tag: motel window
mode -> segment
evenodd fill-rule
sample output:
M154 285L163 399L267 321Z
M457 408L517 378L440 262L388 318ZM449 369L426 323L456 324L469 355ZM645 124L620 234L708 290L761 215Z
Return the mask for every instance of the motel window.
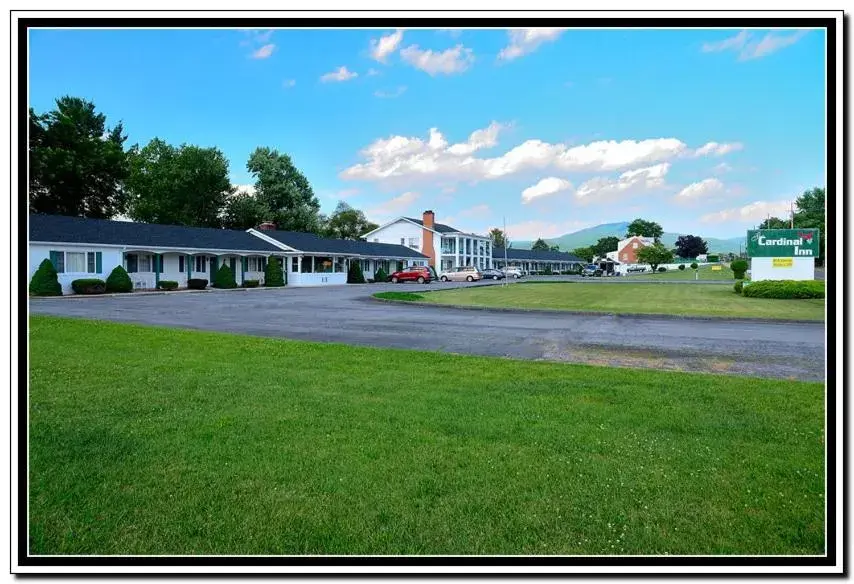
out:
M207 271L206 268L207 260L206 256L195 256L195 272L200 273L204 273Z
M260 262L261 258L257 257L247 257L247 271L261 271Z
M96 273L96 268L95 253L93 252L87 252L86 257L87 255L87 273Z
M299 271L299 258L297 257L292 257L291 266L291 272L295 273Z
M628 254L624 254L626 253L622 254L622 258L624 261L628 259Z
M100 252L74 252L50 251L49 254L50 259L58 273L89 273L93 274L98 272L100 261Z
M637 249L638 248L638 244L639 243L635 242L634 241L632 245L633 249Z
M405 238L401 237L403 238L400 238L400 245L405 245Z
M337 257L334 261L334 271L337 273L343 273L347 271L346 262L346 258L342 257Z
M418 238L409 238L409 247L418 249L419 245Z
M178 268L179 273L183 273L185 271L185 267L184 265L185 259L183 255L180 255L178 258L179 270Z
M70 252L66 252L65 265L66 271L69 273L86 273L86 253Z
M381 242L380 241L379 238L374 238L374 240L373 241L377 243Z

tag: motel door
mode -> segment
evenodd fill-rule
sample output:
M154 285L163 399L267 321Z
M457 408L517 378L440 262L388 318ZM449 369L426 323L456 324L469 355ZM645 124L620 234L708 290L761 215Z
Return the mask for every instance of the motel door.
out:
M232 257L229 261L231 270L232 270L232 273L236 274L236 258Z

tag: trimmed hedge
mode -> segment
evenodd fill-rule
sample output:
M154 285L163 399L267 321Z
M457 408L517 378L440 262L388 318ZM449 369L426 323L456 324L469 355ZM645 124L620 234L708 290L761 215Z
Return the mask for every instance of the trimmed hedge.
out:
M661 266L659 267L658 268L658 272L662 273L667 271L667 269L665 266Z
M177 281L162 280L158 282L157 288L159 289L168 291L177 289L179 285Z
M124 268L119 265L114 268L106 280L106 291L112 293L127 293L133 291L133 284L128 274Z
M375 282L387 282L388 280L388 275L384 270L383 268L379 268L375 273L375 274L374 278Z
M188 280L187 285L188 289L192 289L201 290L206 288L208 284L208 279L203 279L192 278Z
M36 296L62 296L62 288L58 280L58 276L55 268L53 264L49 259L45 259L40 264L38 268L33 275L29 287L29 294Z
M71 286L73 291L77 294L83 294L87 295L102 294L106 292L106 284L103 280L95 278L85 278L83 279L79 279L72 281Z
M243 284L245 288L254 288L258 287L260 283L259 280L245 280Z
M825 298L825 285L823 281L806 280L804 281L765 280L757 282L751 282L748 286L743 286L742 293L745 297L760 298L789 299L817 299Z
M271 256L265 266L265 287L280 287L285 286L282 266L277 257Z
M684 271L686 269L685 264L680 264L678 267L678 268L680 271Z
M696 270L697 270L699 266L696 262L692 262L690 265L691 269Z
M738 259L731 262L730 267L733 272L734 279L739 279L743 280L746 272L749 266L748 262L743 259Z
M735 282L734 286L734 290L736 294L742 294L743 288L743 284L744 284L743 280L739 280Z
M237 288L237 285L234 273L228 264L224 263L219 268L214 276L213 287L223 289L230 289Z

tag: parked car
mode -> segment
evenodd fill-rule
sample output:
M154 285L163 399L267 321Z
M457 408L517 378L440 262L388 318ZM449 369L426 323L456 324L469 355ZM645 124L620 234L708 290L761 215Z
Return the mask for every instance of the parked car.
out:
M594 264L590 264L583 267L581 273L581 277L599 277L603 275L602 269L598 266Z
M480 271L482 279L488 279L499 280L506 278L505 273L500 270L496 269L485 269Z
M517 279L524 276L525 272L519 268L511 266L506 268L503 270L505 277Z
M420 284L432 282L432 276L428 267L422 266L412 266L399 271L393 272L390 277L390 281L394 283L410 281L415 281Z
M464 267L459 267L443 272L440 277L440 281L466 281L470 282L480 280L481 278L481 273L473 266L462 266Z

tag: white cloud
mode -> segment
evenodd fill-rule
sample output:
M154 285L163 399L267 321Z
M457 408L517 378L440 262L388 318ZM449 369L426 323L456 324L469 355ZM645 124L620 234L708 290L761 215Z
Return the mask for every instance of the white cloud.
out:
M508 33L510 40L510 44L499 52L498 58L502 60L511 60L532 52L538 48L543 43L556 40L566 29L564 28L533 28L529 29L519 29L509 30Z
M258 49L252 53L251 57L254 59L265 59L271 56L275 49L276 45L271 43L263 46Z
M652 190L664 186L664 179L670 168L670 163L662 163L653 166L627 171L623 173L616 179L604 177L598 177L591 179L580 185L576 191L575 195L578 200L584 202L594 201L599 202L629 195L636 194L645 190Z
M232 185L235 189L233 196L243 192L247 193L251 196L255 196L255 188L254 184L239 184L235 185Z
M556 194L560 192L568 190L572 188L572 183L565 179L554 177L549 177L539 181L536 185L526 188L522 193L522 200L523 204L527 204L536 199Z
M474 61L474 56L472 50L460 44L455 47L441 52L435 52L431 50L421 50L416 44L400 50L400 55L405 62L416 68L426 72L432 76L439 74L449 74L461 73L468 69Z
M568 170L616 170L642 164L655 163L673 158L683 153L687 147L682 141L674 138L660 138L658 139L612 141L599 141L584 145L571 148L561 154L556 162L558 167Z
M239 44L243 46L266 44L271 38L274 32L274 29L240 29L246 38Z
M393 91L388 91L378 90L374 92L374 95L379 98L395 98L399 97L406 91L407 87L405 86L399 86Z
M294 87L296 84L296 80L294 79L290 79L283 81L283 87L288 88Z
M758 223L764 220L769 216L783 217L789 215L791 200L784 201L757 201L741 207L727 209L704 215L700 218L700 222L705 223L725 223L729 222L748 223Z
M796 43L808 32L804 30L799 30L787 35L776 34L772 32L766 33L761 40L753 40L753 36L746 29L734 36L721 41L703 43L702 52L717 52L731 50L739 52L738 61L744 61L764 57Z
M723 190L723 183L717 179L713 178L708 178L701 181L693 183L683 188L675 197L677 201L691 201L700 199L711 194L717 193Z
M718 174L722 174L733 171L733 167L725 162L722 162L714 167L712 171Z
M397 50L403 38L403 30L398 30L393 33L382 37L378 40L373 38L370 42L371 48L370 53L372 59L385 64L389 55Z
M728 143L709 142L694 151L694 156L697 157L710 155L717 156L722 156L731 152L738 151L743 149L743 144L738 142Z
M497 122L493 121L487 128L476 130L470 134L469 139L464 143L455 144L448 149L448 153L456 155L467 155L483 148L488 148L496 145L499 132L507 127Z
M399 215L407 210L421 195L415 192L406 192L366 211L366 214L371 217L388 218Z
M345 82L358 76L357 73L349 71L346 66L342 66L334 71L322 75L320 79L321 82Z
M366 74L368 76L377 76L381 74L381 72L376 69L372 68L369 68Z

